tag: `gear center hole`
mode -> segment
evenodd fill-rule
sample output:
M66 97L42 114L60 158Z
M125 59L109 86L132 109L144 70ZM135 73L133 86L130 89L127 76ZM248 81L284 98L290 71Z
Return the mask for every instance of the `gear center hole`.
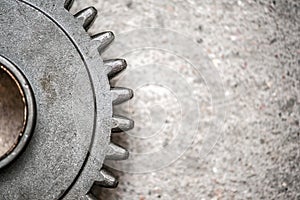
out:
M22 90L18 81L6 67L0 63L0 160L4 158L12 152L17 145L19 141L23 134L25 128L26 122L26 102L24 97L24 93Z

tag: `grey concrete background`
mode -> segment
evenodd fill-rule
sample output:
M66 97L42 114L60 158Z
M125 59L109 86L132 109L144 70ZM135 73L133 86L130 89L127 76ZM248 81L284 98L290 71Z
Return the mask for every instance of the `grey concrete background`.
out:
M215 114L211 113L209 100L210 91L205 88L205 81L196 74L188 64L161 51L155 50L147 50L130 52L124 56L129 62L128 75L123 75L117 85L138 83L137 79L146 79L149 74L148 70L143 74L135 72L136 66L144 66L148 63L165 63L181 73L190 86L188 90L191 98L200 102L199 107L202 123L191 146L179 159L162 169L140 174L124 172L114 172L119 175L120 183L117 190L103 190L102 199L135 199L139 200L160 199L300 199L300 138L299 134L300 100L300 12L300 2L296 0L275 0L271 1L253 0L172 0L157 1L117 0L113 1L103 0L77 0L72 13L91 4L99 10L99 16L89 33L93 34L106 30L113 30L117 36L123 33L146 27L157 27L177 31L196 43L220 74L224 88L224 98L216 99L218 107L226 111L226 117L219 120L225 123L214 124L212 129L207 128ZM120 143L134 153L143 153L162 148L177 135L175 125L181 121L178 119L180 104L169 89L153 84L135 86L136 98L131 104L116 109L116 111L130 116L136 120L136 129L113 139ZM221 135L213 149L207 154L200 153L203 142L201 135L208 132ZM143 35L137 35L146 41L150 39ZM132 136L145 136L144 141ZM164 75L168 81L173 79ZM149 138L154 133L161 133ZM180 82L173 83L179 86Z
M175 146L174 159L161 154L162 162L154 163L153 159L145 159L138 162L118 162L112 171L119 176L120 184L116 190L102 190L101 199L135 199L140 200L167 199L300 199L300 138L299 134L300 102L300 18L299 14L300 2L296 0L200 0L167 0L157 1L117 0L113 1L103 0L77 0L73 13L87 6L95 6L99 12L99 16L89 34L93 34L107 30L113 30L117 37L124 39L118 48L113 48L103 57L108 58L117 55L126 58L129 64L128 70L112 83L116 85L130 87L135 90L135 99L129 103L116 108L115 112L129 116L137 122L134 130L113 137L114 141L128 148L133 156L155 152L159 153L168 146ZM149 49L150 36L155 38L167 47L179 43L183 50L192 56L175 55L168 51L173 49ZM186 61L192 57L199 58L200 66L206 66L216 69L218 73L205 78L206 73L198 73L193 64ZM222 84L223 90L216 95L207 84L208 79L215 80L215 84ZM160 28L154 35L139 34L138 30L151 27ZM187 149L173 141L183 135L187 138L181 141L193 141ZM186 43L181 43L172 36L174 31L186 37ZM145 43L143 49L125 48L141 41ZM9 143L3 140L5 136L0 138L2 154ZM145 173L138 173L145 165L151 168ZM192 41L197 45L198 50L188 44ZM214 110L221 110L224 115L218 115ZM155 164L161 165L160 169L154 168ZM206 136L215 136L206 141ZM3 88L0 84L0 91L3 95ZM193 127L193 123L198 123L198 127ZM15 125L0 127L20 127ZM0 119L1 124L8 122Z

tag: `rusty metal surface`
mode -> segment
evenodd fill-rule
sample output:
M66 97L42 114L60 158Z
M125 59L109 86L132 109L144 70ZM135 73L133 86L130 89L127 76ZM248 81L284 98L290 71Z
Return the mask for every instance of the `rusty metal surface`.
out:
M22 96L19 91L19 87L17 86L15 81L3 70L2 70L0 65L0 114L1 112L0 119L0 157L3 156L10 151L14 147L18 140L19 136L23 129L24 121L24 103L22 99Z

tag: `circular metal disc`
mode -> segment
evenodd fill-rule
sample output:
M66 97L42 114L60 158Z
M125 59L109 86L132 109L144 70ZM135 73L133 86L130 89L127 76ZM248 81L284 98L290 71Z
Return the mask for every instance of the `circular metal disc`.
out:
M68 190L77 177L84 166L93 137L95 125L95 96L90 78L85 62L67 34L57 26L54 21L37 10L24 3L6 0L0 2L0 22L9 26L0 28L0 55L15 65L27 78L36 100L36 127L32 138L23 154L8 167L0 171L0 192L6 199L55 199Z

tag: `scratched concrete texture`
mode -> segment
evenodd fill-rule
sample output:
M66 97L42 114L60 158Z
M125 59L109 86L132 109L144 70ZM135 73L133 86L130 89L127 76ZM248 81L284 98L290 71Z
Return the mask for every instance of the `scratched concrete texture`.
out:
M72 13L90 5L95 6L100 13L89 33L93 34L107 30L113 30L116 36L150 27L161 28L161 32L153 37L161 38L173 31L186 36L187 42L193 41L217 71L223 88L223 93L216 97L214 106L225 113L220 118L211 111L211 91L205 87L205 79L196 73L180 56L174 57L167 52L157 49L136 49L125 49L122 54L129 62L128 70L114 84L133 87L136 93L135 98L131 103L116 108L116 112L131 116L136 122L135 130L113 137L113 140L127 147L131 153L139 154L159 151L167 145L172 145L172 138L176 137L177 125L188 128L190 124L179 120L181 115L190 115L187 111L179 111L184 106L195 108L194 101L198 101L199 116L191 116L189 121L200 120L202 124L196 130L195 138L189 148L185 149L180 157L159 169L155 168L141 173L135 162L127 163L118 162L120 169L112 171L118 175L120 183L116 190L103 190L100 196L104 199L130 199L134 200L173 199L300 199L300 132L299 128L300 104L300 2L296 0L183 0L144 1L140 0L77 0ZM172 90L159 83L162 78L180 89L183 83L177 76L168 75L165 66L171 66L189 84L188 95L183 95L183 100L172 94ZM206 144L201 134L219 135L206 155L200 150ZM136 34L145 44L149 41L149 34ZM154 67L145 67L149 63L154 64L161 63L161 73ZM148 78L157 76L152 83L140 81ZM176 43L173 38L166 39L163 43ZM152 163L151 159L140 162ZM188 131L181 133L189 137ZM128 38L128 43L135 41ZM183 42L183 49L188 49ZM216 118L216 123L209 123ZM128 45L125 39L124 48Z
M114 85L134 88L136 98L129 103L115 108L115 112L133 118L136 123L135 130L113 136L112 140L129 149L131 162L122 161L112 165L108 164L121 182L116 190L103 189L98 196L102 199L146 200L159 199L167 200L180 199L197 200L212 199L216 200L229 199L259 199L300 200L300 132L299 128L300 110L300 1L295 0L152 0L76 0L72 12L74 13L88 6L95 6L99 12L99 16L90 30L90 35L110 29L115 32L118 47L103 55L104 58L123 57L128 61L128 70L113 81ZM16 128L13 132L18 133L22 116L22 108L13 107L9 113L3 105L8 102L0 98L0 112L10 114L14 120L8 122L4 116L0 115L0 154L5 153L12 144L8 128ZM1 98L12 93L5 91L5 84L0 84ZM162 152L169 146L174 147L171 156ZM162 48L150 48L157 45L154 41L160 41ZM134 159L136 155L146 155L140 159ZM150 27L157 28L152 35ZM218 85L222 85L222 90L216 90ZM183 144L174 142L179 138ZM192 58L199 62L191 63ZM123 39L118 44L118 38ZM154 156L159 158L157 163Z
M103 199L134 199L138 200L167 199L300 199L300 138L299 134L300 102L300 2L296 0L275 0L271 1L247 0L172 0L155 1L117 0L77 0L73 9L73 13L89 5L96 6L100 15L89 32L93 34L107 30L113 30L122 40L117 48L113 48L103 57L122 56L128 60L128 71L112 82L114 85L130 87L135 91L135 99L129 103L115 108L115 112L133 118L136 123L135 130L113 136L112 140L126 147L131 153L130 162L123 161L113 164L107 163L120 180L119 187L115 190L102 190L99 197ZM1 112L14 116L12 121L5 121L4 115L0 116L1 127L0 154L6 152L12 144L6 141L9 126L15 128L15 133L19 132L22 115L22 105L17 112L16 107L10 112L3 110L5 101L0 101ZM5 92L5 85L0 85L1 97L12 94ZM193 63L187 62L194 59L199 62ZM222 85L222 90L218 90L218 85Z

